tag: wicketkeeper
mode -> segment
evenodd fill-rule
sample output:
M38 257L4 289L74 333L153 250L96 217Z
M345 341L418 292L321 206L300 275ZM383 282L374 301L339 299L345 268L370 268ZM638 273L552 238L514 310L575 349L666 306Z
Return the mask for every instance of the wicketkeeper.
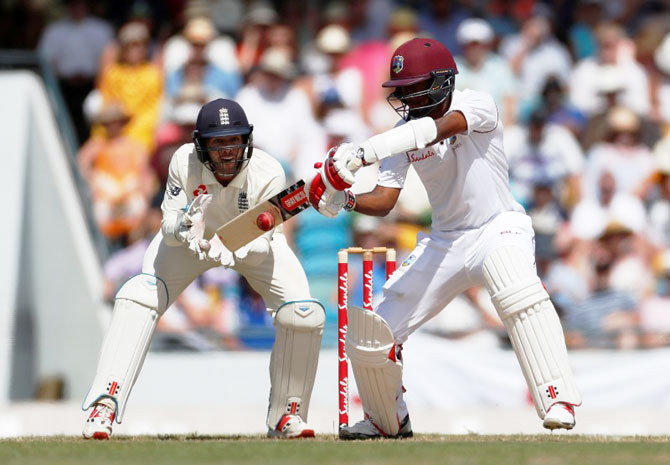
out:
M534 254L534 234L530 219L513 197L509 187L507 161L503 147L503 129L498 110L491 96L483 92L454 90L457 68L450 51L436 40L418 38L404 43L393 54L389 80L382 86L396 88L388 100L403 119L394 129L372 137L359 145L344 144L328 157L310 185L310 202L325 216L335 216L341 208L375 216L385 216L395 205L410 166L414 167L427 191L432 209L432 229L429 235L419 235L416 247L385 284L383 298L374 313L354 307L349 308L346 346L365 413L365 419L341 432L346 439L412 436L407 408L403 399L401 346L412 333L443 309L456 296L472 286L485 285L507 330L538 413L545 428L573 428L575 424L574 407L582 403L570 368L561 324L548 294L536 273ZM382 160L377 185L372 192L356 196L346 189L354 182L353 169Z
M306 276L300 263L288 245L280 227L269 231L232 254L215 233L218 227L285 187L286 179L280 163L261 150L252 148L252 128L239 104L231 100L219 99L203 105L198 116L192 143L181 146L171 160L165 196L162 205L163 217L161 229L151 243L144 257L142 273L129 279L116 294L111 324L103 343L96 376L83 404L83 409L93 408L82 430L85 438L108 439L112 433L113 420L121 423L130 393L142 366L159 318L177 297L195 278L212 267L223 266L237 270L263 298L268 310L273 315L276 334L270 364L271 389L267 419L268 436L280 438L313 437L315 431L306 424L317 366L325 315L323 305L311 298Z

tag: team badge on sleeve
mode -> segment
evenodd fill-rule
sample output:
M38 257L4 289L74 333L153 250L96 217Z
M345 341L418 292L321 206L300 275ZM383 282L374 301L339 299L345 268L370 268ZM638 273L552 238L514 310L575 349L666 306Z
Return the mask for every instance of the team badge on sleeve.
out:
M403 68L404 61L404 57L400 55L397 55L393 57L392 62L392 68L394 73L399 73Z
M170 196L172 197L176 197L181 192L181 188L179 186L171 185L173 184L168 184L167 186L167 190Z
M412 254L411 254L402 262L401 267L407 267L409 266L416 261L417 257L416 255Z

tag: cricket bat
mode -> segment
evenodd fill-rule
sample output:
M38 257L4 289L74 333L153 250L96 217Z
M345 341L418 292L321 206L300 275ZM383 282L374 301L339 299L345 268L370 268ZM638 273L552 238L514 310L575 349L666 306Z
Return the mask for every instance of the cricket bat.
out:
M305 190L305 180L300 180L294 184L287 187L277 194L263 201L219 227L216 233L228 250L233 252L311 206L308 200L308 194Z

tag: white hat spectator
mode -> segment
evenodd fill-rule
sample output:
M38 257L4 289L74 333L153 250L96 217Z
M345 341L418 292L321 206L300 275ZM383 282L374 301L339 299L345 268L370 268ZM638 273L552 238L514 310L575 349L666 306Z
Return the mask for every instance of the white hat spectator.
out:
M196 124L197 119L201 106L199 103L191 101L186 101L177 105L172 109L171 120L179 125L186 126Z
M607 125L611 131L632 132L638 131L640 127L640 118L635 112L628 108L620 106L612 109L608 112L607 119Z
M137 21L133 21L127 23L120 28L118 35L118 40L123 45L129 44L135 42L145 42L149 40L149 31L147 26L143 23Z
M587 240L595 239L600 236L607 226L608 220L605 209L593 201L583 201L576 206L573 211L570 222L570 229L573 235L577 238Z
M653 272L657 275L670 275L670 249L666 249L661 251L656 254L653 260L652 265Z
M352 134L356 134L358 132L360 125L360 121L352 110L346 109L334 109L328 113L324 120L324 127L327 134L334 136L339 136L347 138L351 137Z
M642 232L646 226L647 222L646 212L643 204L639 198L629 194L620 193L614 196L608 209L608 222L604 232L627 231L638 233Z
M120 103L113 102L105 105L99 110L94 119L94 123L103 125L112 123L117 122L126 122L130 120L130 118L128 114Z
M290 80L294 78L296 74L296 69L290 57L290 52L286 49L279 47L271 47L263 53L259 62L259 69L268 73L276 75L285 79Z
M598 73L597 88L600 93L605 94L619 92L624 90L625 86L624 78L619 67L615 65L600 65L598 69Z
M487 43L492 41L494 37L494 32L488 22L482 19L476 18L470 18L461 22L456 32L456 38L461 45L473 42Z
M667 33L664 38L660 44L656 49L654 53L654 61L659 70L666 74L670 75L670 33Z
M261 1L255 1L250 5L245 18L247 24L256 25L270 25L275 24L279 21L279 16L269 2Z
M323 28L318 34L315 41L316 47L320 52L328 54L342 54L348 52L351 46L351 40L348 31L342 26L336 24L332 24Z
M654 147L653 153L655 165L657 170L661 173L668 175L670 175L670 137L665 137L657 142Z
M217 34L216 28L213 23L209 18L201 17L196 17L189 20L184 28L183 35L190 42L196 44L205 44L211 41Z

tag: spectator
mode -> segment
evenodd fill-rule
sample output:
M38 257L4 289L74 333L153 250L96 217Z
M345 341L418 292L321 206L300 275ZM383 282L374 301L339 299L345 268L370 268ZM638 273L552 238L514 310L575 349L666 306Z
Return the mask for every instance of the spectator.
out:
M222 57L220 53L215 61L210 60L208 53L212 53L208 47L216 39L216 31L210 20L205 18L194 18L188 22L182 35L188 42L190 49L188 59L173 71L166 74L166 93L169 98L174 98L183 86L191 84L197 84L203 87L208 96L207 101L219 98L231 98L235 96L241 86L241 78L237 69L236 62L227 63L225 68L218 67L218 63ZM176 59L172 56L171 61Z
M346 0L342 3L345 9L348 28L351 32L353 40L358 43L368 41L388 38L384 35L388 33L387 27L389 19L400 10L401 12L406 10L397 6L393 0L367 0L363 1L355 0Z
M505 145L510 167L510 182L516 198L523 204L528 205L533 194L533 181L539 174L543 174L551 183L556 185L558 193L562 191L562 196L566 207L571 208L581 196L580 188L581 174L584 164L584 156L574 136L567 130L561 126L555 124L547 123L547 113L543 110L538 110L531 116L528 127L518 126L512 126L505 131Z
M462 45L461 41L457 39L459 25L470 16L469 12L457 2L446 0L432 0L428 2L424 2L419 12L420 30L428 33L431 37L445 45L454 55L460 54Z
M568 36L571 49L576 60L580 60L595 56L597 52L598 46L594 32L598 23L603 20L603 0L578 0L575 16L576 20L569 30Z
M150 196L153 194L154 180L148 164L148 154L145 148L124 134L123 128L128 124L129 118L120 105L111 104L104 107L97 116L96 123L104 128L104 137L94 136L84 144L78 156L80 169L92 192L94 216L98 225L107 238L119 245L124 245L128 243L132 234L140 225L148 208Z
M591 58L586 58L577 63L570 77L570 99L573 104L589 116L599 113L606 107L606 101L602 94L600 83L604 72L621 77L619 84L621 88L617 103L633 110L640 115L646 115L650 110L648 80L643 68L636 62L630 50L631 46L622 28L614 23L602 23L597 27L596 34L599 46L598 56Z
M598 244L592 252L593 281L592 290L585 300L574 305L565 306L563 317L567 346L574 349L589 348L633 348L637 346L637 328L638 322L634 300L629 294L612 289L609 283L609 275L614 259L613 255L608 248Z
M655 292L643 300L639 310L643 344L646 347L653 347L666 346L670 345L670 249L665 249L657 254L654 259L652 268L655 276Z
M549 266L542 281L552 296L552 300L557 307L559 315L563 315L566 307L572 307L585 300L589 293L588 279L590 275L590 268L589 255L591 246L589 241L579 239L574 233L570 223L563 223L557 230L552 244L555 254L555 258Z
M670 136L658 142L654 150L654 159L656 171L653 177L656 197L652 201L649 210L649 218L650 222L648 232L648 238L656 247L664 249L670 249Z
M322 104L335 101L341 105L360 113L362 105L363 81L361 74L357 69L350 67L342 69L340 65L341 58L351 49L351 39L347 30L339 25L332 24L325 27L317 35L315 39L315 48L305 62L306 68L310 71L310 75L300 80L296 85L305 90L310 99L314 113L321 120L328 111Z
M616 185L616 192L623 192L641 196L645 180L652 174L654 167L651 151L644 145L640 143L640 118L630 109L623 107L618 107L610 110L607 119L608 132L606 141L594 145L588 155L588 160L584 169L583 186L583 194L595 199L598 181L604 171L610 172L614 177Z
M555 237L561 225L566 219L566 213L561 207L554 191L555 181L550 177L540 172L532 182L533 192L527 211L531 219L535 235L535 245L536 267L540 278L545 277L550 264L556 257L556 252L553 245Z
M508 60L513 71L519 80L520 98L521 103L535 98L541 91L543 85L549 76L554 75L566 81L570 78L572 70L572 63L569 53L566 48L562 45L552 36L550 23L546 17L537 15L525 21L519 34L504 38L501 44L501 52Z
M163 89L161 74L159 68L148 61L147 52L147 46L149 38L149 32L145 24L140 22L128 22L120 29L118 35L120 50L118 61L106 68L100 77L99 90L105 103L116 102L120 103L128 113L130 120L125 130L126 135L144 146L147 151L153 150L154 142L154 133L158 122L161 98Z
M102 52L105 47L113 38L113 31L110 25L104 20L94 17L90 13L88 0L67 0L68 12L66 17L49 24L41 36L38 47L39 52L43 56L54 71L59 80L59 84L76 130L79 142L83 143L89 135L88 125L84 117L82 105L89 92L93 89L98 69L98 63Z
M519 118L521 122L526 123L530 114L536 110L543 109L547 114L547 118L548 122L562 126L569 130L575 137L579 137L587 123L585 115L575 106L569 103L565 87L561 79L556 76L549 76L544 84L539 98L534 101L529 102L519 110Z
M238 55L241 72L245 75L258 65L261 57L268 47L270 42L269 38L271 29L278 25L279 17L276 11L269 2L262 0L255 0L250 3L241 28L241 35L238 45Z
M634 298L637 303L653 289L653 278L649 270L652 253L644 235L647 225L647 214L640 199L631 195L617 194L613 198L608 209L608 223L601 237L601 242L609 247L614 258L610 275L610 284L613 289L626 292Z
M387 79L390 56L396 46L405 41L417 36L418 32L416 28L417 24L414 13L405 9L389 18L387 26L387 35L391 37L390 41L375 39L368 40L358 43L340 60L340 69L355 68L363 78L363 87L362 116L367 123L376 127L384 127L388 120L383 114L392 115L392 124L397 123L397 115L393 115L386 100L388 94L387 89L382 88L381 84ZM384 108L380 119L378 109L380 105Z
M195 16L188 19L181 33L170 37L166 42L161 53L162 59L164 76L168 77L184 67L188 61L194 57L204 61L209 65L223 73L230 82L226 86L231 86L235 91L239 83L240 69L236 55L235 44L230 37L219 34L211 20L202 16Z
M494 32L490 25L483 19L472 18L461 21L456 33L456 37L462 48L462 55L455 57L459 73L456 82L456 88L462 90L467 88L480 91L486 91L491 94L502 113L502 119L505 124L511 124L515 121L516 107L516 80L507 62L493 50Z
M237 97L238 103L244 107L250 119L254 121L255 130L254 145L264 150L270 150L283 165L289 179L293 176L293 163L303 137L315 124L308 98L303 91L294 87L293 82L296 75L296 68L290 57L290 52L285 49L271 48L264 53L257 70L251 78L249 83L242 88Z
M655 50L654 55L654 63L657 70L653 86L652 99L652 110L656 113L658 118L665 126L665 135L670 136L670 32L668 32Z

